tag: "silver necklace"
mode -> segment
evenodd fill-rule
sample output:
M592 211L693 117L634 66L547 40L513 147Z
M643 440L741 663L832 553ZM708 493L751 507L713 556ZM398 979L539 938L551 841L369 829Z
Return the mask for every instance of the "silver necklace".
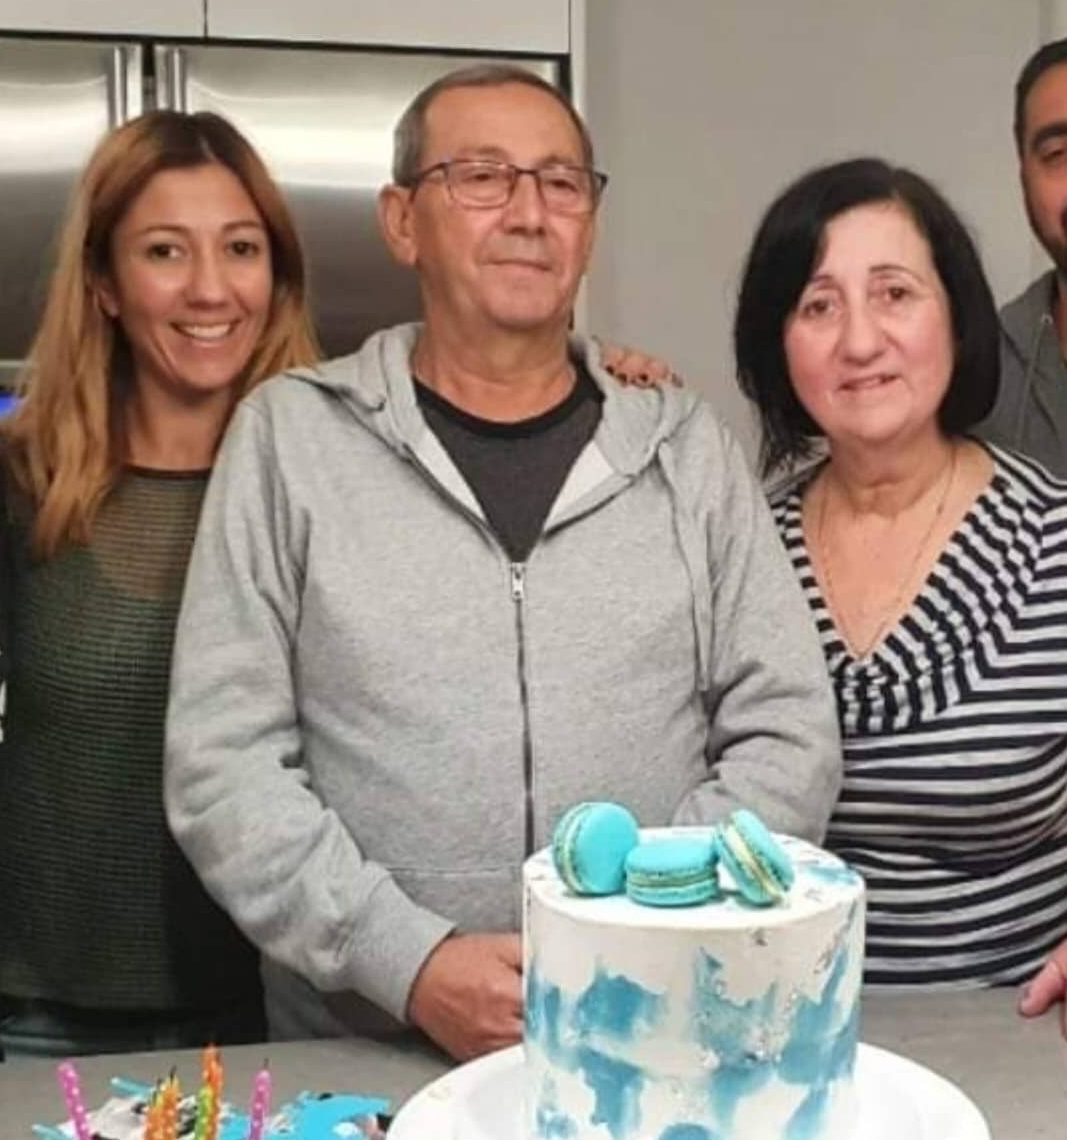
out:
M938 522L942 515L955 479L959 448L953 445L947 476L932 515L915 549L899 587L890 600L879 612L879 621L873 633L862 646L856 644L844 621L843 610L837 605L827 544L825 540L825 527L827 511L828 486L825 482L821 492L816 533L816 545L824 581L826 602L855 658L864 658L878 645L888 629L891 621L900 611L905 593Z

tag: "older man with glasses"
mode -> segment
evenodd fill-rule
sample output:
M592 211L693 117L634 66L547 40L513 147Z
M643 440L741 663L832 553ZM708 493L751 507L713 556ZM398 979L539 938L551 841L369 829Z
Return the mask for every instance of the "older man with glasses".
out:
M780 830L818 838L838 789L840 754L832 703L810 619L757 487L736 444L692 392L620 388L603 371L595 346L569 334L573 302L590 255L605 177L595 169L589 132L562 93L520 68L487 66L454 73L419 94L397 128L394 182L380 193L380 223L393 254L419 274L425 322L375 335L356 356L266 383L237 411L207 496L177 639L168 738L167 809L176 836L210 889L261 948L271 1030L281 1036L335 1035L415 1026L460 1059L518 1041L522 1025L520 864L550 839L556 818L574 801L611 798L627 802L645 825L714 820L746 804Z

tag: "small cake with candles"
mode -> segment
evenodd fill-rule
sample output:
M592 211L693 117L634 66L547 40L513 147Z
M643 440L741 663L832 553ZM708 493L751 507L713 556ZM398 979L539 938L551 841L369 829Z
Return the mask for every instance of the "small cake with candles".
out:
M224 1100L224 1076L221 1055L216 1047L208 1045L203 1054L198 1092L183 1096L175 1071L152 1086L117 1077L110 1083L115 1094L97 1110L88 1112L75 1063L67 1061L56 1070L69 1120L57 1126L34 1125L33 1132L41 1140L342 1140L385 1140L379 1119L389 1108L388 1100L345 1094L303 1092L291 1101L273 1108L271 1073L266 1065L254 1076L246 1114Z
M853 1135L852 1070L856 1051L864 937L864 887L859 876L833 855L797 838L771 834L753 813L739 810L717 827L639 829L620 816L620 805L588 805L570 809L552 847L532 856L524 866L525 1052L527 1140L770 1140L842 1140ZM589 891L581 869L596 868Z

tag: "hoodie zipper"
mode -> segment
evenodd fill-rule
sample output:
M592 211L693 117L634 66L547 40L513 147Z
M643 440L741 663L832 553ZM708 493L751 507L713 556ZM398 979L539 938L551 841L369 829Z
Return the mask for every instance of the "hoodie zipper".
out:
M526 567L524 563L512 562L510 566L510 581L511 595L515 608L515 616L517 655L517 668L522 716L522 740L524 795L524 851L527 858L533 854L535 838L534 813L533 762L525 645L525 577Z
M526 857L534 853L535 833L532 738L529 707L529 697L526 668L524 607L526 563L509 561L510 592L514 607L517 651L516 659L522 722L522 755L524 802L524 827L523 848ZM404 449L408 459L433 489L470 520L492 545L502 551L499 539L482 519L477 516L437 479L409 446Z

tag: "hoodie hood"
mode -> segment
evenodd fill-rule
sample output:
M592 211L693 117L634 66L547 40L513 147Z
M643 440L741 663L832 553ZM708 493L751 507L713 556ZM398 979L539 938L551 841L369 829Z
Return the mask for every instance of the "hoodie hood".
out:
M410 358L422 325L413 323L388 328L370 336L356 353L317 366L291 370L285 374L334 393L347 405L356 419L396 451L421 455L427 450L430 433L419 409L411 374ZM577 333L570 338L569 355L574 362L584 365L604 396L601 422L594 439L611 470L625 478L633 477L651 462L659 448L694 414L700 402L696 393L669 385L637 390L625 388L602 368L598 342Z
M1055 271L1050 271L1037 279L1021 294L1003 307L1000 313L1000 320L1003 333L1017 355L1022 359L1036 360L1038 354L1035 350L1035 338L1041 337L1045 328L1051 323L1051 309L1056 287Z
M1000 314L1001 340L999 393L993 411L978 429L979 434L991 442L1033 456L1056 473L1064 473L1067 466L1067 369L1052 313L1057 286L1055 272L1050 271L1036 280L1017 298L1003 307Z
M691 584L693 620L698 650L698 674L702 688L709 684L712 599L707 569L706 537L699 522L684 506L687 496L677 454L689 424L698 414L702 404L696 393L669 385L646 389L626 388L602 368L598 342L577 334L568 343L572 361L584 365L603 394L601 418L593 438L573 465L544 524L546 532L569 522L623 491L647 468L656 464L668 492L677 546ZM356 354L313 368L296 370L286 375L327 390L343 401L358 421L398 453L416 463L472 515L485 521L483 512L472 491L421 414L412 382L410 358L422 325L409 323L373 334Z

